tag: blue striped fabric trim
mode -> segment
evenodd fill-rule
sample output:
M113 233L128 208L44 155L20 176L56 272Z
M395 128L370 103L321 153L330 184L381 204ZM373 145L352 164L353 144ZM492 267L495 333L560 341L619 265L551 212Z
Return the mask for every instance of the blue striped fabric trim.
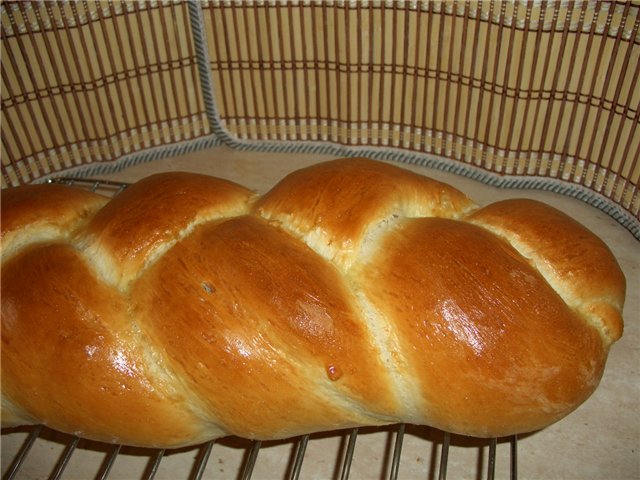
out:
M232 138L224 126L223 127L216 105L215 98L215 91L212 80L208 47L204 25L204 16L201 3L197 0L189 0L188 6L191 27L195 49L201 90L202 92L206 115L210 125L211 131L227 144Z
M178 156L221 145L222 143L219 138L213 135L206 136L173 144L150 148L123 156L114 161L106 162L96 162L68 169L38 178L32 183L44 183L53 178L58 177L69 177L76 178L96 176L115 173L130 167L160 159Z

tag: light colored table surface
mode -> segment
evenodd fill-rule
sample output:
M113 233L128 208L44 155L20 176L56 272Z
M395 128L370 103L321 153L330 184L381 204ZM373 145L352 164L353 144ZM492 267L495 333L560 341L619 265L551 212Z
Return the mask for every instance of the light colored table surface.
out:
M625 229L604 213L577 200L545 192L496 189L465 178L422 167L403 166L456 186L481 205L505 198L526 197L544 201L569 214L600 235L616 256L626 276L628 293L625 310L625 333L621 340L612 347L602 383L592 397L567 418L541 431L521 438L518 444L518 471L520 479L640 480L640 281L640 243ZM102 178L131 182L158 171L194 171L230 179L260 192L265 192L286 174L296 169L334 157L320 155L243 152L217 147L210 150L136 166ZM441 438L439 432L423 427L409 427L405 438L398 478L436 480ZM393 446L394 430L388 429L365 429L358 437L350 478L359 479L387 478L390 461L387 457ZM299 478L310 479L340 478L338 464L345 445L345 435L337 433L311 437ZM449 456L448 479L485 479L488 453L484 443L461 437L453 437ZM242 442L227 438L214 444L204 478L235 479L246 451ZM27 458L19 478L47 478L64 448L65 436L48 435L48 440L38 440ZM253 478L260 479L284 478L296 446L295 442L277 442L263 446L258 456ZM63 478L94 478L109 451L104 447L86 442L73 456ZM166 453L155 478L164 479L191 479L193 460L199 453L198 448ZM149 464L144 452L126 448L117 458L109 479L139 479ZM2 434L2 468L4 473L27 434L21 432ZM499 442L497 452L496 478L509 478L509 443Z

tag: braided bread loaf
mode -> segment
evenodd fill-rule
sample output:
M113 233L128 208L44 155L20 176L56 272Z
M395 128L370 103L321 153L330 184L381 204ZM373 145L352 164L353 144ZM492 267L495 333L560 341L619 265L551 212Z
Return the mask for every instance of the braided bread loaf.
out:
M2 426L39 423L87 438L133 445L177 447L231 434L249 438L274 439L322 430L402 422L428 425L473 436L500 436L539 429L567 415L593 392L601 377L610 345L621 336L625 278L608 248L591 232L552 207L529 200L507 200L480 208L455 188L389 164L363 159L346 159L323 163L292 173L262 197L229 181L188 173L159 174L140 181L111 200L90 192L58 185L23 186L2 192Z

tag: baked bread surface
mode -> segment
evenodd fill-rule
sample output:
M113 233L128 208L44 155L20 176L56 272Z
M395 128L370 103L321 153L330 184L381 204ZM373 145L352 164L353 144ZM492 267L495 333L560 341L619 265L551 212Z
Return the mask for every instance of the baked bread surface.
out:
M136 183L112 199L68 187L45 185L20 187L2 191L2 426L38 423L94 440L144 446L177 447L228 435L271 440L331 429L402 422L424 424L461 434L494 437L540 429L564 417L586 400L601 380L609 347L621 336L625 279L611 252L597 236L558 210L531 200L506 200L480 208L455 188L392 165L365 159L340 159L293 172L262 196L232 182L190 173L158 174Z

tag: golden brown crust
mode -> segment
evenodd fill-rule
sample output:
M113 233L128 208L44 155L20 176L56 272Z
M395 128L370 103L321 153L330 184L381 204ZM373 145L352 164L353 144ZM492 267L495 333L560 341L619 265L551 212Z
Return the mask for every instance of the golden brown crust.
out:
M625 295L626 281L613 255L604 242L585 227L563 213L541 202L525 199L513 199L491 204L473 213L469 220L490 230L506 239L543 274L569 306L578 310L587 318L597 325L608 343L614 342L622 336L623 325L621 313Z
M186 406L185 393L174 383L163 382L162 376L152 374L153 365L148 365L143 343L139 341L124 298L108 286L100 282L76 250L66 245L56 244L39 248L31 248L3 265L2 300L2 394L27 411L33 417L56 429L99 440L137 445L181 445L199 437L202 441L211 434L205 423Z
M407 221L384 239L377 255L368 260L358 274L362 280L360 285L400 337L401 350L406 356L410 371L420 381L422 399L431 424L441 428L478 436L501 436L517 431L530 431L546 425L580 404L597 386L605 356L605 348L596 331L570 310L534 268L521 258L513 248L499 238L470 224L444 219L418 219Z
M345 159L318 165L293 173L261 198L234 183L192 174L163 174L145 179L107 203L99 196L48 184L3 192L2 337L2 422L39 422L90 438L139 445L178 446L230 434L265 439L351 426L400 422L423 423L462 434L498 436L538 429L567 415L592 393L601 378L610 344L621 335L625 281L611 252L590 232L551 207L517 199L480 208L456 189L387 164L363 159Z
M17 188L10 188L2 191L1 214L1 226L0 241L2 245L2 257L3 261L11 256L19 249L31 243L49 241L56 238L71 236L82 223L104 205L108 202L108 198L80 189L72 189L62 185L54 184L50 185L28 185Z
M379 414L394 411L394 399L374 349L338 273L299 241L253 217L238 218L201 227L163 257L133 289L132 296L143 328L157 344L164 345L177 370L196 388L228 431L246 437L284 437L311 431L328 422L340 427L375 421L369 411ZM361 412L344 407L352 401L359 403ZM231 403L229 391L240 391ZM330 396L337 398L333 403L325 401Z
M136 183L110 202L95 215L87 227L89 255L104 256L101 266L105 277L119 286L126 286L154 256L160 254L183 235L188 234L188 229L195 223L225 217L240 215L247 211L249 203L255 194L251 191L229 181L192 173L177 172L171 175L161 174L148 177Z
M314 249L340 266L347 267L353 262L368 234L382 223L396 217L435 216L449 218L456 218L475 208L475 204L462 193L448 185L391 165L362 158L334 160L299 170L289 175L260 199L256 205L256 211L265 218L280 225L302 239Z

